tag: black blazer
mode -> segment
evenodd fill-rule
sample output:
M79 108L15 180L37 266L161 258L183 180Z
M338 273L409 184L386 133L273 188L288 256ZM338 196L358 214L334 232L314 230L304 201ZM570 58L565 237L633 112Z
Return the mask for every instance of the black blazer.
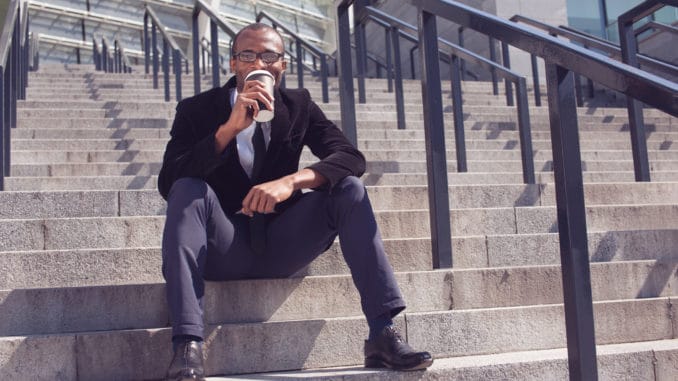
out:
M158 181L159 193L166 199L174 181L183 177L193 177L205 180L217 194L223 210L230 215L241 209L243 200L253 184L240 164L235 138L230 142L221 154L215 153L215 134L219 126L227 121L231 112L230 89L237 85L233 76L223 87L213 89L183 100L177 104L175 116ZM322 160L309 166L328 179L328 183L324 187L329 189L348 175L361 176L365 170L365 157L349 142L335 124L327 119L321 110L311 99L307 89L275 89L274 102L275 114L271 124L271 138L258 183L263 183L297 172L302 147L306 145ZM298 191L289 199L275 207L277 211L283 211L302 194Z

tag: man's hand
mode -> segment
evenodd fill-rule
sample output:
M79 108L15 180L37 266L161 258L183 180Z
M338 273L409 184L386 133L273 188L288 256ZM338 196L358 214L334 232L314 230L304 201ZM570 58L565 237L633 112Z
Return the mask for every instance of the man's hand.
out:
M293 180L288 176L276 180L264 183L252 187L243 201L242 213L252 217L254 212L266 214L274 212L277 204L286 200L290 197L295 190Z
M251 188L242 203L242 213L251 217L253 216L254 212L261 213L271 213L275 211L275 206L279 203L289 199L294 191L299 189L319 187L327 181L324 176L312 169L308 168L304 168L296 173L268 182L257 185Z
M272 94L267 93L264 84L260 81L253 80L245 82L242 92L239 92L233 105L231 113L228 120L224 124L220 126L215 135L215 149L217 153L221 153L232 139L239 133L251 125L259 110L259 100L271 111L273 108L272 104L273 100Z

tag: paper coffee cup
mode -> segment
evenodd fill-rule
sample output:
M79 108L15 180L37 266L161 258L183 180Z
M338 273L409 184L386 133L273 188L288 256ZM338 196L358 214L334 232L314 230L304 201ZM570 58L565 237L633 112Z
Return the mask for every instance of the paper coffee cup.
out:
M271 73L265 70L256 70L249 73L245 79L245 81L253 80L257 80L264 83L267 92L273 97L274 91L275 79ZM259 107L259 111L254 120L258 122L268 122L272 120L274 115L274 109L269 110L261 101L258 101Z

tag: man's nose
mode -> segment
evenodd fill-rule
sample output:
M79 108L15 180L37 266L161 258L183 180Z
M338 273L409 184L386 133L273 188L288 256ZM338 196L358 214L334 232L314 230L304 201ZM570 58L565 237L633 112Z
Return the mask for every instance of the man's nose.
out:
M259 69L264 69L268 67L268 64L264 62L262 58L258 56L257 56L253 62L252 61L252 65Z

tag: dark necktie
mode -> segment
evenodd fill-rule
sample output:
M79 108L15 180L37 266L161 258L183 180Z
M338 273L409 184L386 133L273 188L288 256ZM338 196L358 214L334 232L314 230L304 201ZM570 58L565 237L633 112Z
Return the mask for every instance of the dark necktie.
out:
M264 138L262 123L257 123L252 139L254 155L251 177L252 184L258 184L266 153L266 146ZM256 213L250 220L250 235L251 245L253 252L260 255L265 252L266 242L266 216L262 214Z

